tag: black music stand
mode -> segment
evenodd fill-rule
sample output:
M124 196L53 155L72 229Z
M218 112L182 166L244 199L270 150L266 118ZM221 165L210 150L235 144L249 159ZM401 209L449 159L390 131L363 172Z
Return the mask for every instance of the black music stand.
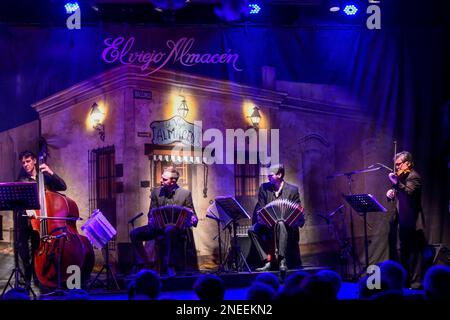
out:
M112 268L109 262L109 240L105 245L105 258L103 266L97 274L93 281L89 284L89 289L92 289L93 285L98 281L102 283L102 286L106 286L106 290L111 290L111 278L114 282L114 283L116 290L120 290L120 287L114 274L112 270ZM106 284L105 284L99 280L100 275L101 275L104 270L105 270L106 274Z
M241 269L243 263L250 274L251 270L238 244L237 239L237 232L238 222L241 218L245 218L250 219L250 217L246 211L234 197L228 196L220 196L215 199L220 216L222 220L226 221L224 229L232 227L233 237L232 245L230 250L226 258L225 257L224 265L230 262L231 258L231 264L235 272L239 272ZM228 220L223 218L224 214L225 215L230 218ZM224 266L219 266L220 271ZM239 258L241 259L239 262Z
M35 182L12 182L10 183L0 183L0 211L13 211L13 224L14 230L13 234L14 256L14 268L3 290L1 297L3 297L8 286L14 289L20 288L19 278L24 279L25 289L30 291L33 295L34 298L36 295L32 289L31 284L27 282L23 273L19 266L17 246L18 236L18 214L23 210L32 210L40 208L37 183ZM10 284L14 276L14 287Z
M367 213L372 212L387 212L387 209L382 206L376 199L375 197L370 194L356 194L352 195L343 195L344 198L349 205L357 212L363 215L364 221L364 237L365 259L365 269L366 271L369 265L368 248L367 222Z
M356 280L358 276L356 270L356 263L355 243L354 226L352 210L349 211L350 222L351 242L350 249L349 251L347 239L346 238L344 242L346 246L344 249L344 253L350 251L352 259L353 269L353 275L351 279ZM325 178L330 179L344 176L347 178L348 190L349 195L353 195L352 187L353 175L358 174L371 172L379 170L383 167L379 166L374 167L372 166L365 169L342 173L336 173ZM345 258L345 266L349 265L348 264ZM358 263L360 265L359 260ZM347 236L344 237L347 238Z

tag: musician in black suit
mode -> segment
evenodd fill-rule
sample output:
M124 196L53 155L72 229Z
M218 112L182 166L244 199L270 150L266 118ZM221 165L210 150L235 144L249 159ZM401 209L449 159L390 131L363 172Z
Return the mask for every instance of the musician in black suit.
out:
M36 214L34 210L22 210L16 213L18 216L18 230L17 249L21 264L24 271L25 280L29 285L33 276L37 285L38 281L34 271L34 251L38 248L40 239L38 234L34 232L31 223L31 218L35 218ZM22 166L17 181L24 182L39 182L38 179L37 156L32 152L27 150L21 152L18 158ZM65 191L67 187L63 179L58 176L47 164L41 164L38 169L43 173L44 181L46 189L53 191Z
M392 187L386 194L389 200L397 200L394 217L391 223L391 241L390 245L396 247L397 245L395 240L399 239L400 251L400 261L407 271L407 286L415 289L421 287L423 269L422 253L426 246L426 242L424 233L425 221L421 203L421 196L422 184L420 175L413 168L413 161L411 153L405 151L395 154L395 173L390 173L388 177L392 183Z
M253 216L253 225L248 232L251 239L264 265L260 268L255 269L258 271L268 271L271 267L271 255L268 254L271 247L274 242L274 230L278 240L274 248L277 255L279 265L279 269L282 273L287 271L287 264L289 261L285 260L289 254L288 249L298 252L299 232L299 227L303 227L305 221L303 216L298 223L298 227L290 227L283 222L279 222L274 228L270 228L261 223L257 213L260 209L276 199L286 199L299 204L301 203L298 187L290 184L284 181L285 171L283 165L274 165L269 168L268 178L269 182L262 184L259 189L258 199ZM289 263L291 266L295 263Z
M196 227L198 220L194 209L191 192L178 186L177 182L179 178L179 172L173 167L169 167L164 169L160 182L162 186L154 188L151 192L151 201L148 215L149 221L147 225L133 229L130 234L130 236L134 250L137 265L141 268L151 264L150 263L143 245L143 241L147 241L155 239L160 236L164 237L160 247L163 251L163 268L167 268L167 273L170 277L175 275L175 247L179 247L180 243L184 241L182 231L177 228L170 226L163 229L154 226L151 214L151 210L162 206L171 205L176 205L190 208L194 213L191 218L190 225Z

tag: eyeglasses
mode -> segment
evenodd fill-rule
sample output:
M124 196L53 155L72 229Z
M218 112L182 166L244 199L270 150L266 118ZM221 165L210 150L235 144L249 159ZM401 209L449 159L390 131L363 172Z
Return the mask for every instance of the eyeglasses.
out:
M402 161L394 164L397 166L400 166L407 161Z

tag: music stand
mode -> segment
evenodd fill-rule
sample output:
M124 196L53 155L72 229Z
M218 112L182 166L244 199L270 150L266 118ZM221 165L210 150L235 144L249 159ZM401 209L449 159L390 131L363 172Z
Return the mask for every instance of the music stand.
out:
M364 237L365 259L365 269L366 271L369 265L368 250L367 220L367 212L387 212L387 209L382 206L376 199L375 197L370 194L355 194L353 195L343 195L344 198L349 205L357 212L362 214L364 219Z
M352 171L343 173L336 173L325 178L330 179L344 176L347 178L348 190L349 195L353 195L352 186L352 179L353 175L358 174L371 172L379 170L383 167L379 166L377 167L369 167L365 169ZM355 241L354 230L354 226L352 210L350 210L349 213L350 221L351 243L350 250L351 248L351 254L353 265L353 280L357 279L356 264ZM346 261L345 263L346 267L348 264ZM345 252L349 249L345 248ZM347 242L347 240L344 241Z
M18 234L18 215L21 210L31 210L40 208L37 183L35 182L8 182L6 183L0 183L0 211L13 211L13 224L14 230L13 234L14 254L14 268L3 290L1 297L3 297L8 286L14 289L20 288L19 280L21 276L25 283L25 289L30 291L33 295L34 298L36 295L32 289L30 283L28 283L19 265L17 248ZM15 282L14 287L10 284L13 277Z
M234 266L234 271L239 272L242 263L239 263L239 257L250 274L251 270L249 267L237 241L237 232L238 222L241 218L245 218L250 219L250 217L246 211L234 197L230 196L220 196L215 198L215 202L216 202L219 213L222 220L226 221L224 229L232 226L233 232L233 237L232 246L224 262L225 265L231 259L233 259L231 265ZM229 216L229 220L225 220L223 215ZM219 271L222 267L220 265Z
M105 247L105 258L103 266L97 274L93 281L89 284L89 289L93 288L92 287L99 279L100 273L101 275L104 269L106 273L106 289L110 291L111 285L111 279L114 281L115 289L120 290L117 280L113 272L112 273L112 268L109 262L109 241L118 233L115 229L109 222L99 209L95 209L93 213L90 218L81 228L85 233L87 237L93 246L101 250Z

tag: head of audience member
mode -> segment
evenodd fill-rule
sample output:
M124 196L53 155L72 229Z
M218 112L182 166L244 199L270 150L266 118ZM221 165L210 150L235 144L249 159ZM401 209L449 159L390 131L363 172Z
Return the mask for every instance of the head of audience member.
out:
M284 284L280 289L277 299L278 300L292 299L297 300L302 294L300 287L301 284L304 279L310 275L305 271L300 270L293 273L286 277Z
M438 265L437 266L433 266L426 272L423 285L425 290L425 299L429 300L450 301L450 267Z
M137 273L135 279L131 283L128 289L128 293L129 299L140 300L157 299L160 293L160 289L161 285L159 277L157 273L152 270L143 269Z
M247 292L246 299L246 300L257 301L270 301L274 299L276 294L276 290L270 285L262 282L257 282L255 281L250 287Z
M320 276L316 274L306 277L301 283L300 287L304 294L305 298L311 300L332 301L337 299L337 294L333 282L329 279Z
M212 302L217 301L221 301L224 299L225 291L225 287L224 283L222 279L216 275L211 274L207 274L199 277L194 284L193 288L198 298L203 301L208 301Z
M380 264L381 279L387 283L389 290L397 290L402 291L406 280L406 271L403 266L399 263L391 260L387 260Z
M280 284L278 277L276 275L269 272L265 272L260 274L255 278L255 282L263 283L268 285L272 287L275 291L278 291Z
M389 290L389 286L385 279L381 278L380 283L378 289L376 284L372 283L371 279L369 279L369 276L363 276L358 282L358 298L361 300L368 300L372 298L373 296L385 291Z
M335 289L336 296L336 298L340 290L342 282L340 275L334 271L330 270L320 270L317 274L318 276L322 278L326 281L328 281L332 284L334 289Z
M398 290L392 290L388 289L390 290L382 290L384 291L377 290L377 293L374 294L370 296L367 300L376 301L389 302L393 302L405 300L402 292Z
M25 288L14 288L4 293L2 299L5 300L30 300L30 298Z

